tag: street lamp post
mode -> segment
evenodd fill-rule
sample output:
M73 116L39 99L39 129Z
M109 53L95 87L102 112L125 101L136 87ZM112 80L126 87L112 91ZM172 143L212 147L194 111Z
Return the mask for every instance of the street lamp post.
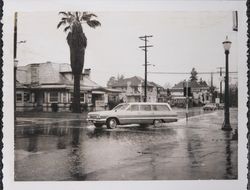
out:
M186 80L186 121L188 121L188 107L189 101L188 88L188 80Z
M229 103L229 77L228 60L229 52L231 45L232 42L228 40L228 37L226 37L226 39L223 43L224 48L225 52L225 63L226 61L225 70L225 93L224 93L225 95L224 100L225 98L224 105L224 124L223 122L222 130L227 131L231 131L232 129L230 123Z

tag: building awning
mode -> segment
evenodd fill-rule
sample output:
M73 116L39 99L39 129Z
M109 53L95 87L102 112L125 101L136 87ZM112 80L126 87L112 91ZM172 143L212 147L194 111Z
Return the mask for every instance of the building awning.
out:
M180 97L172 97L172 99L186 99L186 97L182 97L184 96Z
M93 93L91 94L105 94L105 92L103 91L99 91L95 90L91 92Z
M66 89L67 87L67 85L58 85L54 84L56 85L42 85L35 87L32 88L34 89Z
M143 95L139 94L126 94L126 96L130 96L139 97Z

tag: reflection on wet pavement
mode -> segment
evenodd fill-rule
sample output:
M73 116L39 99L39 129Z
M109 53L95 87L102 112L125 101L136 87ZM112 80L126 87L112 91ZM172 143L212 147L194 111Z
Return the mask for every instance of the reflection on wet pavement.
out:
M94 126L83 121L71 120L60 120L59 122L45 123L39 123L35 125L31 122L24 125L17 125L15 136L15 180L34 181L49 180L163 180L171 179L175 180L188 179L237 179L237 141L231 141L232 134L220 130L223 115L223 111L217 111L206 115L196 116L189 119L188 124L184 118L175 123L165 124L161 127L155 127L151 126L144 128L135 125L119 127L113 130L109 130L105 128L94 128ZM234 129L237 125L237 110L231 112L231 122Z

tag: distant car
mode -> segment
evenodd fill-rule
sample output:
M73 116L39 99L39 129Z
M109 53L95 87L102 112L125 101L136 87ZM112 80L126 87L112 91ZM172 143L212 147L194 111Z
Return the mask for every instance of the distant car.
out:
M166 103L123 103L116 106L116 107L109 111L90 112L87 117L87 120L95 125L95 127L100 127L105 124L106 124L108 129L116 128L118 124L119 125L132 124L138 124L142 125L153 124L156 126L160 123L170 122L174 122L177 121L177 116L176 112L172 111L171 107Z
M215 103L207 103L207 104L203 106L203 110L206 111L210 111L208 110L213 111L217 109L217 108Z
M219 110L223 110L224 108L224 103L221 103L217 105L217 107Z

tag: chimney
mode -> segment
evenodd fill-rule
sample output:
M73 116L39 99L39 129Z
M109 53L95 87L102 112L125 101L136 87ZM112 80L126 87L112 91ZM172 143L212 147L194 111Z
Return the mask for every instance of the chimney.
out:
M88 69L84 69L84 74L83 72L84 76L85 76L89 78L90 78L90 74L91 70L89 67Z
M38 84L39 82L39 64L31 64L30 68L31 76L31 84Z

